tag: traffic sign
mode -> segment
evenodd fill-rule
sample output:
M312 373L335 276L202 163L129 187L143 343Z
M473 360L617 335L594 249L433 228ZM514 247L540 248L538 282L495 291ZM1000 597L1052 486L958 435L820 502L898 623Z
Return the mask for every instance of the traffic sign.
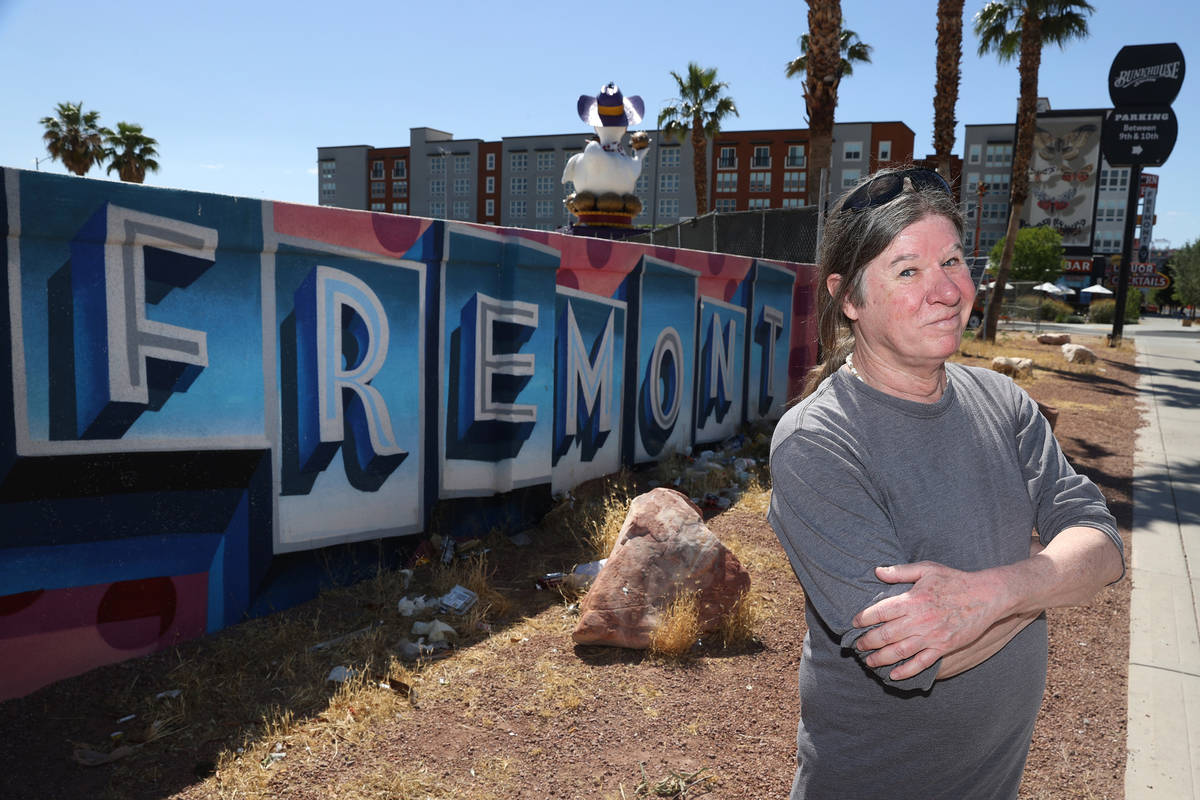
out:
M1178 131L1177 117L1169 106L1147 107L1126 106L1114 108L1106 113L1101 133L1101 148L1110 166L1122 167L1138 165L1145 166L1159 166L1167 160L1174 146Z
M1109 81L1109 93L1114 106L1167 106L1171 104L1179 92L1185 74L1185 63L1182 49L1175 43L1131 45L1123 46L1110 66Z

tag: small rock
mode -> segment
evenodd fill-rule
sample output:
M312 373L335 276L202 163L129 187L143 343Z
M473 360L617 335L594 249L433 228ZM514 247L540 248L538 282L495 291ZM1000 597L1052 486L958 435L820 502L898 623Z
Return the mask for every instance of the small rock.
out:
M1037 341L1042 344L1051 345L1059 345L1066 344L1071 342L1071 336L1067 333L1042 333L1037 336Z
M1008 357L998 356L993 358L991 368L999 373L1015 377L1027 377L1032 375L1033 369L1033 359L1025 358Z
M1067 361L1073 363L1087 364L1094 363L1096 359L1095 353L1084 345L1074 344L1062 344L1062 354Z

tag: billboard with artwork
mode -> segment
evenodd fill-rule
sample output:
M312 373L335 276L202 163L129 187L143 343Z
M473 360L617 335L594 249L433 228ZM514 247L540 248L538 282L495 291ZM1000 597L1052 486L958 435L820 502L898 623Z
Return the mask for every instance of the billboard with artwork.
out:
M1044 111L1037 116L1030 167L1030 190L1024 216L1026 224L1034 226L1049 226L1060 232L1067 255L1087 255L1091 253L1094 221L1100 166L1100 138L1102 114L1071 112L1069 116Z

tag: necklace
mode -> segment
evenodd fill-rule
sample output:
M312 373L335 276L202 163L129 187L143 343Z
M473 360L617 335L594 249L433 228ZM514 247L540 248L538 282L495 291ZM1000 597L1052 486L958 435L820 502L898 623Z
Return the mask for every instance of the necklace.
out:
M853 364L852 353L848 353L845 360L846 365L853 376L859 380L865 383L865 379L861 376Z

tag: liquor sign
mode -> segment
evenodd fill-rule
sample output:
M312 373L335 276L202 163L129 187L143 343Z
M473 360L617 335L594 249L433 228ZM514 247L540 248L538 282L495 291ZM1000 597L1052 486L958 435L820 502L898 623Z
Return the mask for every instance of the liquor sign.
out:
M1129 287L1134 288L1162 289L1170 285L1170 281L1168 277L1156 270L1156 264L1136 262L1130 265Z

